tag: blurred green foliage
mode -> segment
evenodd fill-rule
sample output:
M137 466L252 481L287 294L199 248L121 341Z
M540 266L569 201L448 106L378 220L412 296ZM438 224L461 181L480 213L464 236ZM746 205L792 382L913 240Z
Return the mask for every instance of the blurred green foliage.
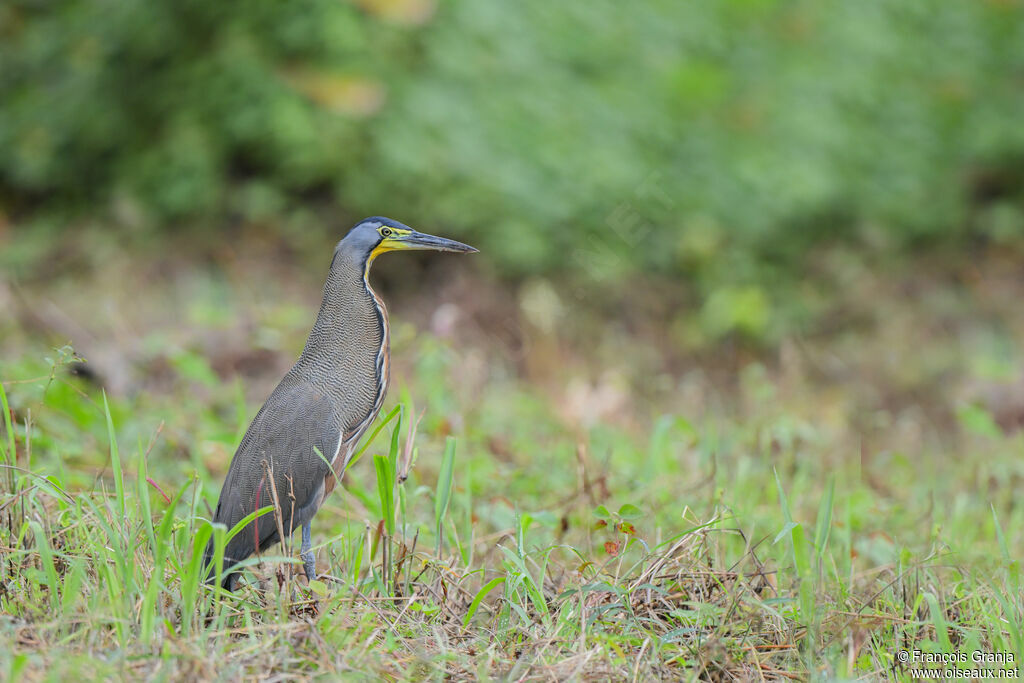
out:
M853 240L892 250L973 234L1006 241L1024 237L1024 9L1018 0L816 2L799 0L523 2L399 0L337 0L202 2L192 0L9 0L0 7L0 197L16 220L42 212L96 216L149 228L242 219L303 233L323 222L310 207L340 208L346 221L376 212L471 239L506 273L522 275L570 267L589 276L616 279L642 268L740 287L793 275L797 258L824 240ZM714 325L760 326L760 292L740 290L722 293L709 314Z

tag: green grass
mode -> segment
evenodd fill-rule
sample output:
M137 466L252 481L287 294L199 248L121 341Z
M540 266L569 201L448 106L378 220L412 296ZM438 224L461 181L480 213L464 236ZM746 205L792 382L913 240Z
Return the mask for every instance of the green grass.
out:
M1016 667L1024 658L1022 454L1018 384L1024 370L1024 328L1018 263L998 257L961 269L925 261L888 272L855 259L828 262L846 285L822 300L822 325L773 348L753 348L736 340L702 351L659 305L619 317L580 309L554 332L530 321L527 288L505 307L506 288L477 281L445 298L457 314L457 337L432 321L436 308L384 291L392 310L393 390L365 448L313 523L321 580L298 579L297 538L249 560L246 586L233 595L202 585L198 551L211 536L220 548L231 531L208 524L231 455L261 401L301 347L322 282L319 275L243 239L237 257L204 268L177 254L156 267L145 254L94 247L96 266L17 285L13 314L0 321L0 679L306 677L384 679L911 679L898 651L1014 653ZM498 313L521 325L498 333L484 323ZM66 343L72 338L89 361L84 366Z
M382 428L314 522L314 540L323 579L309 585L297 578L297 541L249 562L246 586L233 594L201 584L200 552L213 534L220 549L229 531L208 524L225 465L256 404L240 402L238 386L203 383L208 368L199 356L181 390L113 399L68 374L68 351L47 362L29 357L3 366L3 489L0 508L0 676L10 680L121 677L228 679L279 675L404 679L430 678L651 680L658 678L909 678L907 667L895 660L898 650L1009 652L1024 662L1024 607L1019 586L1024 510L997 482L1020 480L1022 441L970 413L961 434L923 442L918 452L880 450L867 457L849 430L803 409L808 396L784 396L762 370L748 370L734 408L678 416L638 404L630 421L571 429L533 388L495 375L468 390L459 378L460 358L443 344L425 340L395 352L411 360L400 402L381 419Z

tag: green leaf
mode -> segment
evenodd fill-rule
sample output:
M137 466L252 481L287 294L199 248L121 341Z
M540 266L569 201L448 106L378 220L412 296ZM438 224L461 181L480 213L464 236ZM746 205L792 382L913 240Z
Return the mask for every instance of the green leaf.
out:
M636 519L642 517L644 513L636 506L628 503L621 506L618 512L618 516L623 519Z

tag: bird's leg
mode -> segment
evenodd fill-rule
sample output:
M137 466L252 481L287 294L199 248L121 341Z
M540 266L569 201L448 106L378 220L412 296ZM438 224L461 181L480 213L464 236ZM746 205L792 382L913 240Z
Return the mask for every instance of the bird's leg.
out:
M302 542L300 552L300 556L303 561L304 569L307 579L311 581L316 579L315 555L311 550L311 522L306 522L302 527Z

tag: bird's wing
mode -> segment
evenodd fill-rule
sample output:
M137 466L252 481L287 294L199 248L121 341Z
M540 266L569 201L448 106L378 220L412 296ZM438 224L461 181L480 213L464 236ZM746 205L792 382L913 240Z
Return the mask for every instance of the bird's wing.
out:
M332 402L312 384L287 376L264 404L248 429L232 461L222 489L214 519L230 529L248 514L264 506L274 504L275 488L283 529L286 534L311 517L319 502L318 497L330 468L328 464L335 454L341 434L341 428ZM274 514L267 514L241 531L227 546L225 565L245 559L256 549L261 549L279 540L277 521Z

